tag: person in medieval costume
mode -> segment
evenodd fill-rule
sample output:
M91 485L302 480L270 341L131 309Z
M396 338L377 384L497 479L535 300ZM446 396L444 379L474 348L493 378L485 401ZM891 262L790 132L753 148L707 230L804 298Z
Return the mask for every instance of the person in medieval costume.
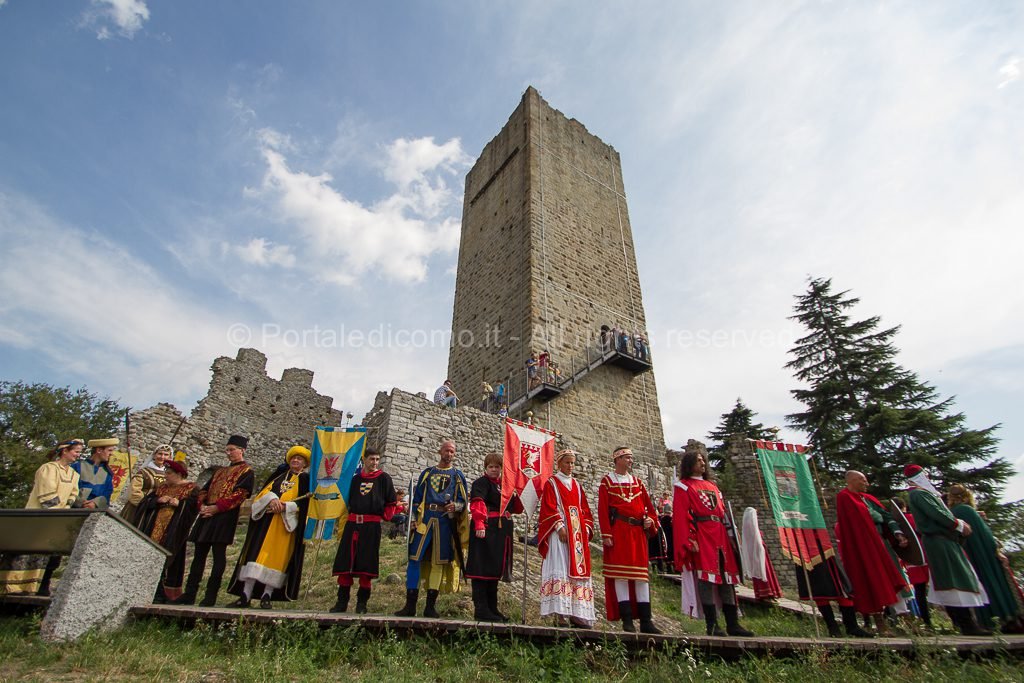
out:
M337 600L330 612L347 612L353 580L358 577L359 585L355 610L357 614L365 614L368 610L368 601L371 595L371 581L379 575L379 556L383 522L391 520L397 508L397 497L392 478L380 468L381 454L373 448L365 450L362 460L362 469L353 478L350 486L348 500L348 512L333 565L333 573L338 583Z
M80 476L79 486L80 490L79 497L73 506L91 509L104 509L109 507L114 489L113 482L113 475L109 467L108 463L118 444L118 439L112 437L88 440L88 446L91 450L89 458L76 461L71 465Z
M623 446L615 449L612 454L615 470L602 478L599 487L598 511L604 549L604 573L606 593L606 613L609 621L621 620L625 632L636 632L632 617L639 616L641 633L660 634L652 620L649 579L648 538L658 532L657 514L644 484L630 472L633 462L631 448Z
M513 494L505 511L501 514L501 479L503 463L502 455L491 452L484 457L484 474L473 482L470 491L471 534L470 534L466 575L472 582L474 609L474 617L477 621L504 622L510 620L498 609L498 581L510 582L513 556L512 536L513 530L512 513L519 514L525 510L518 496Z
M987 628L992 627L994 617L1000 620L1002 633L1021 633L1022 613L1015 597L1016 587L1008 577L1005 569L1006 557L1002 552L987 523L976 510L973 493L961 484L955 484L948 489L947 498L950 510L955 517L970 525L972 533L966 540L963 547L989 598L989 604L975 609L980 624Z
M919 565L905 564L905 571L914 591L914 600L918 614L927 628L932 629L929 604L927 599L929 582L929 571L927 563ZM913 514L910 513L904 498L894 498L893 501L905 516L910 526L914 531L919 541L921 537L917 530L916 524Z
M862 615L874 615L877 629L881 633L888 631L883 614L887 609L902 606L897 612L906 612L905 601L911 597L909 581L899 568L899 561L883 539L883 534L902 547L909 543L898 524L879 500L867 493L868 481L863 473L850 470L845 476L847 486L836 495L837 519L836 532L842 561L853 587L855 609Z
M682 594L684 613L695 617L702 611L708 635L750 637L754 634L740 625L735 586L740 583L740 573L737 561L737 551L732 547L725 524L726 518L724 498L713 480L704 455L697 451L684 454L680 467L680 480L675 483L674 506L675 566L683 573ZM717 605L720 604L728 626L724 634L717 624ZM688 594L696 581L696 597ZM694 597L696 600L692 610L688 604Z
M168 444L164 444L157 447L149 458L132 476L129 483L129 497L120 514L127 521L137 525L136 515L139 504L146 496L164 482L165 474L165 463L173 459L173 448Z
M742 542L740 549L743 573L747 577L751 579L756 599L768 602L773 602L782 596L781 588L765 543L759 527L756 508L748 507L744 512L742 527Z
M302 575L304 556L303 536L308 508L310 487L308 470L311 454L308 448L297 445L288 450L284 461L264 484L259 493L253 498L246 537L228 589L229 593L239 597L229 607L248 608L257 588L261 588L260 608L271 609L273 600L293 601L298 598Z
M231 435L224 449L230 464L217 470L198 495L199 515L189 537L194 544L194 553L184 593L172 604L195 604L208 556L213 553L212 569L201 606L215 606L226 566L226 547L233 542L242 504L252 494L255 478L253 470L244 459L249 440L244 436Z
M948 510L924 469L914 463L905 467L904 474L909 484L908 507L914 516L928 560L930 572L929 602L945 607L955 626L965 635L991 635L992 631L978 626L971 609L988 605L989 599L962 549L960 542L970 537L974 529L966 522L958 519Z
M165 561L162 577L154 598L154 603L162 603L182 596L188 535L198 513L197 489L194 482L187 481L187 467L185 463L168 460L164 466L164 480L151 491L139 502L134 515L138 529L172 553Z
M555 455L556 472L548 479L542 492L538 518L538 548L542 558L540 616L554 615L561 626L567 618L571 626L590 629L596 620L591 572L590 542L594 535L593 517L583 486L572 476L577 455L571 450L563 450Z
M72 466L79 458L85 445L81 439L69 439L60 443L47 454L47 461L37 469L25 509L44 510L59 510L71 508L79 495L79 474ZM0 594L32 594L50 596L50 581L61 560L61 556L0 554Z
M460 577L463 572L463 549L468 541L468 490L464 474L454 466L456 447L454 441L446 440L440 445L438 465L424 469L416 481L410 513L413 517L414 529L410 539L406 586L406 604L395 616L414 617L421 584L428 589L423 617L437 618L441 615L436 611L436 601L440 592L457 592L460 586Z

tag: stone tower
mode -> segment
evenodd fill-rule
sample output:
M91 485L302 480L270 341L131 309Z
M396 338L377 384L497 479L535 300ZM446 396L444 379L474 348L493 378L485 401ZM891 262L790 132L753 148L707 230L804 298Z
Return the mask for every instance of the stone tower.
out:
M530 86L502 130L486 146L466 179L461 237L448 374L464 404L480 405L482 381L506 381L512 417L522 417L531 409L536 423L559 432L563 442L584 454L584 476L608 471L612 449L620 444L633 447L637 462L634 472L645 478L667 476L664 438L652 363L637 359L631 342L624 355L610 351L599 341L602 324L647 336L641 290L618 153L576 121L555 110ZM529 387L524 366L532 353L547 350L559 366L561 377L541 386Z

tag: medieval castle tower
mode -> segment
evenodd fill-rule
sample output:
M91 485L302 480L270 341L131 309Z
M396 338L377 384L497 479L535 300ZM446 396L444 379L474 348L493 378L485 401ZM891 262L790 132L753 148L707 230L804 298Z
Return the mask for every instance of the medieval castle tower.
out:
M636 459L635 473L647 479L667 464L663 431L651 356L632 346L635 332L648 339L635 253L618 153L576 121L555 110L530 86L503 129L488 143L466 179L462 226L448 374L464 403L478 405L483 381L506 383L511 416L522 418L532 410L535 423L560 433L562 443L575 449L600 470L611 464L606 458L619 444L632 446ZM548 372L529 384L525 368L530 355L547 350L562 374L548 383ZM600 333L602 325L628 331L631 339L621 354L610 341L602 345Z

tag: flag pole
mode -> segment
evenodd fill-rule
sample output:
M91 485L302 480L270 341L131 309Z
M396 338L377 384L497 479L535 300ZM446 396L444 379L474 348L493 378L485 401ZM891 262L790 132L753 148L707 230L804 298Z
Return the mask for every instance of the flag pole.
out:
M523 515L524 521L524 537L523 572L522 590L521 603L521 622L524 626L526 622L527 586L528 564L529 534L530 526L530 515L528 513Z

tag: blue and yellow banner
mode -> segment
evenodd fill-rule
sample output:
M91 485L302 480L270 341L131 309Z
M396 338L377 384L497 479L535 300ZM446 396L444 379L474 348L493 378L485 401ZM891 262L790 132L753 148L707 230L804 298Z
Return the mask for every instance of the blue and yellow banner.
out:
M359 466L365 449L366 427L316 427L311 456L310 470L313 487L304 536L306 540L331 540L336 531L343 526L348 515L347 500L352 479Z

